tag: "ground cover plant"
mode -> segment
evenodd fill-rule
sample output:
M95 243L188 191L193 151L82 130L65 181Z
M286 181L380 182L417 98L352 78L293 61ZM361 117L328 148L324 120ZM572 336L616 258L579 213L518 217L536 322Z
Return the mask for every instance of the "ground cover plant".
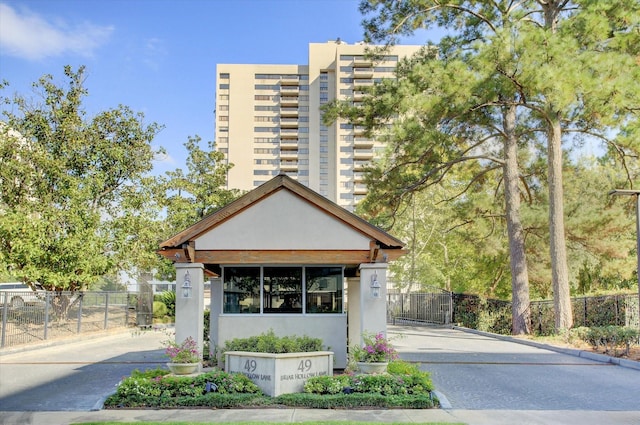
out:
M348 374L310 378L307 382L304 393L284 394L277 397L270 397L263 395L259 388L243 374L226 373L216 369L196 376L173 376L165 369L155 369L144 371L134 371L131 376L122 380L115 393L107 398L104 404L105 408L167 408L190 407L227 408L277 407L282 406L312 408L432 408L440 406L432 391L433 386L428 373L420 371L417 366L400 361L394 361L389 364L389 373L372 375Z

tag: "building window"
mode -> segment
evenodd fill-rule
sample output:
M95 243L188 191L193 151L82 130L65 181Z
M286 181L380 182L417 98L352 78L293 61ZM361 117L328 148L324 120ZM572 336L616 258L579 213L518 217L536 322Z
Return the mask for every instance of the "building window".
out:
M223 313L234 314L282 313L289 314L339 314L343 313L343 300L344 294L343 287L344 275L343 268L339 266L315 266L311 267L289 266L253 266L249 267L223 267ZM255 181L256 185L261 185L262 181ZM262 291L262 306L260 295Z
M229 120L229 117L227 116L219 116L218 119L220 121L225 122Z
M219 97L220 100L229 100L229 95L227 94L220 94Z
M257 85L254 86L255 90L279 90L279 86L277 85L255 84Z
M305 267L306 295L306 301L305 305L307 313L342 313L343 307L343 271L341 267Z
M223 105L219 105L218 108L221 111L228 111L229 109L229 105L225 105L227 104Z
M264 267L263 288L264 313L302 313L302 267Z
M219 127L219 132L227 132L229 131L228 127Z
M219 89L229 89L229 85L228 83L222 84L223 83L219 84Z
M229 73L220 73L219 76L220 79L229 79Z
M255 74L255 79L265 79L278 80L281 78L280 74Z
M279 106L275 105L255 105L254 108L255 111L279 111Z
M255 314L260 313L260 267L225 267L223 270L223 296L224 302L223 309L223 313L234 313Z
M254 127L254 132L263 132L278 133L279 131L280 130L276 127Z
M255 122L279 122L279 117L275 116L255 116L254 119Z

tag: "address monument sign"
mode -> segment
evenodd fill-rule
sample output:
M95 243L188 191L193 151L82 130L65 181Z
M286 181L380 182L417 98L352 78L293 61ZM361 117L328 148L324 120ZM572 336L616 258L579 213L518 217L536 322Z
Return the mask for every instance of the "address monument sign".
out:
M278 354L237 351L225 352L225 371L245 374L249 379L261 388L264 393L270 396L277 396L282 394L302 392L306 381L312 377L333 375L333 352L325 351L298 353L290 353Z

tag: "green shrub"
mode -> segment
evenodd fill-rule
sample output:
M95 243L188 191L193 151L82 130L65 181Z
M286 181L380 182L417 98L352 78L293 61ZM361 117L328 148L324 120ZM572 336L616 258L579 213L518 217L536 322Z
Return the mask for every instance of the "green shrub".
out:
M165 304L159 301L154 301L153 304L153 318L159 319L164 317L167 313L167 308Z
M131 407L150 406L170 406L193 405L191 399L203 396L211 392L222 395L245 394L260 395L261 391L256 385L243 374L227 373L217 370L191 377L168 375L168 371L159 369L142 372L134 371L130 377L126 378L119 384L115 394L109 397L104 406L126 406ZM181 397L189 398L179 402L175 400Z
M429 373L420 371L416 365L412 365L402 361L394 361L389 364L388 374L375 374L369 375L363 374L351 375L322 376L309 378L304 385L304 392L317 395L336 394L343 392L352 393L380 394L388 396L417 395L429 395L434 388Z
M176 293L173 291L165 291L155 296L155 300L160 301L166 306L167 310L166 315L173 317L175 317Z
M613 326L604 326L600 327L592 327L583 333L585 341L591 345L596 351L601 349L608 354L618 355L618 349L622 349L625 355L629 355L630 348L638 343L640 333L637 329L629 327Z
M236 338L227 342L223 351L244 351L270 353L277 354L284 353L305 352L322 351L322 340L318 338L313 338L306 336L286 336L280 337L276 336L273 330L269 331L260 335L246 338Z

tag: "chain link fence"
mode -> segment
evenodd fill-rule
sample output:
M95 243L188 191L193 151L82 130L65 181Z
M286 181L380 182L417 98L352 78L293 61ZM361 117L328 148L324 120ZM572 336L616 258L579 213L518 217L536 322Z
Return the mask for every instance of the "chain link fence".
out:
M0 293L0 314L2 318L0 333L0 348L10 347L82 334L136 325L136 312L139 302L139 295L128 292L61 292L35 291L31 293L4 291Z

